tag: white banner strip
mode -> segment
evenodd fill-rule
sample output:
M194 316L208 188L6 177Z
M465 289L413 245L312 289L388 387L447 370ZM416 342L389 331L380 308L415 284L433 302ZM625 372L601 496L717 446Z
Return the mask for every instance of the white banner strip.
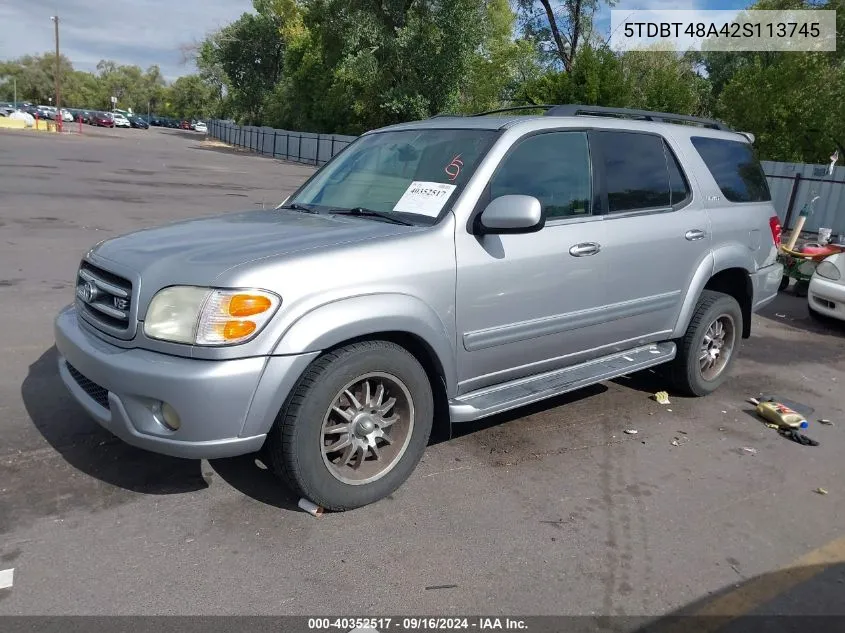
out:
M828 52L836 50L836 12L831 10L628 10L612 9L610 47L619 51L650 49L683 52L690 50L703 51L801 51Z

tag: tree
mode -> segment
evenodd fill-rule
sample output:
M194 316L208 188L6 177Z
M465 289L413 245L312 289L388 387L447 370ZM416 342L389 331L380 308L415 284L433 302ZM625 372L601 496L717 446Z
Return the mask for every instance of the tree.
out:
M47 53L40 56L33 56L29 55L0 64L0 77L6 78L5 82L0 86L7 100L11 100L13 91L13 78L17 82L18 101L29 101L41 104L48 104L55 96L55 54ZM73 72L72 63L64 56L60 56L59 71L62 79Z
M284 41L282 34L283 25L282 16L275 10L283 6L264 0L255 0L254 5L258 13L244 13L236 21L211 35L198 46L196 58L201 77L213 87L218 100L227 99L227 107L239 118L253 124L261 122L265 98L275 87L281 77L283 67Z
M188 75L178 78L169 88L169 92L166 103L170 112L178 118L206 118L211 110L213 94L211 87L197 75Z
M486 3L483 29L485 34L480 47L471 56L466 80L461 84L458 111L470 113L495 109L503 103L518 100L519 84L528 76L534 76L539 69L533 45L527 39L514 39L514 31L516 16L507 0L490 0Z
M601 4L600 0L517 0L526 36L534 41L551 65L560 68L567 72L572 70L580 45L588 40L593 32L593 19ZM605 0L604 5L614 6L617 0Z
M286 74L270 105L275 125L296 126L317 131L343 131L354 133L386 124L426 117L459 107L462 84L466 81L473 59L484 41L485 5L484 0L318 0L302 0L303 31L298 40L287 44Z
M828 55L808 53L791 53L780 58L776 64L766 65L759 59L738 70L726 84L717 101L717 114L734 127L755 133L755 144L762 157L771 160L824 163L835 146L833 138L841 144L845 139L845 120L842 116L842 109L845 102L845 67L841 64L831 64Z

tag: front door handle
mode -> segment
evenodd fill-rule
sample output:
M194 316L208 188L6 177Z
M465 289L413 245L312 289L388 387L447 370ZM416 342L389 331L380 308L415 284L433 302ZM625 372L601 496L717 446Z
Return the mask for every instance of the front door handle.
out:
M689 241L694 241L702 239L706 237L706 233L701 230L696 229L694 230L687 231L685 235L685 239Z
M580 243L573 246L569 249L569 253L573 256L578 257L582 257L597 254L600 250L600 245L597 243Z

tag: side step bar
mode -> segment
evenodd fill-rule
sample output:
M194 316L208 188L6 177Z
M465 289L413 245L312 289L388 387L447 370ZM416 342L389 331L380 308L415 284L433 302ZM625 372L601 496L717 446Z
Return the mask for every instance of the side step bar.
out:
M577 365L529 377L464 394L449 402L450 417L453 423L468 422L582 388L590 385L654 366L675 359L676 345L672 341L644 346L606 356Z

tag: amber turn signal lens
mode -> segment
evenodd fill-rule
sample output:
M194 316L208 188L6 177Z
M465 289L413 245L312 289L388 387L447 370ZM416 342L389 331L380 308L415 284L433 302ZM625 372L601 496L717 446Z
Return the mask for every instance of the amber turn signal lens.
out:
M256 330L256 324L251 321L226 321L223 326L223 338L226 340L240 339L250 335Z
M236 294L230 298L228 310L229 315L236 317L245 317L263 313L271 308L272 304L271 300L265 296L249 294Z

